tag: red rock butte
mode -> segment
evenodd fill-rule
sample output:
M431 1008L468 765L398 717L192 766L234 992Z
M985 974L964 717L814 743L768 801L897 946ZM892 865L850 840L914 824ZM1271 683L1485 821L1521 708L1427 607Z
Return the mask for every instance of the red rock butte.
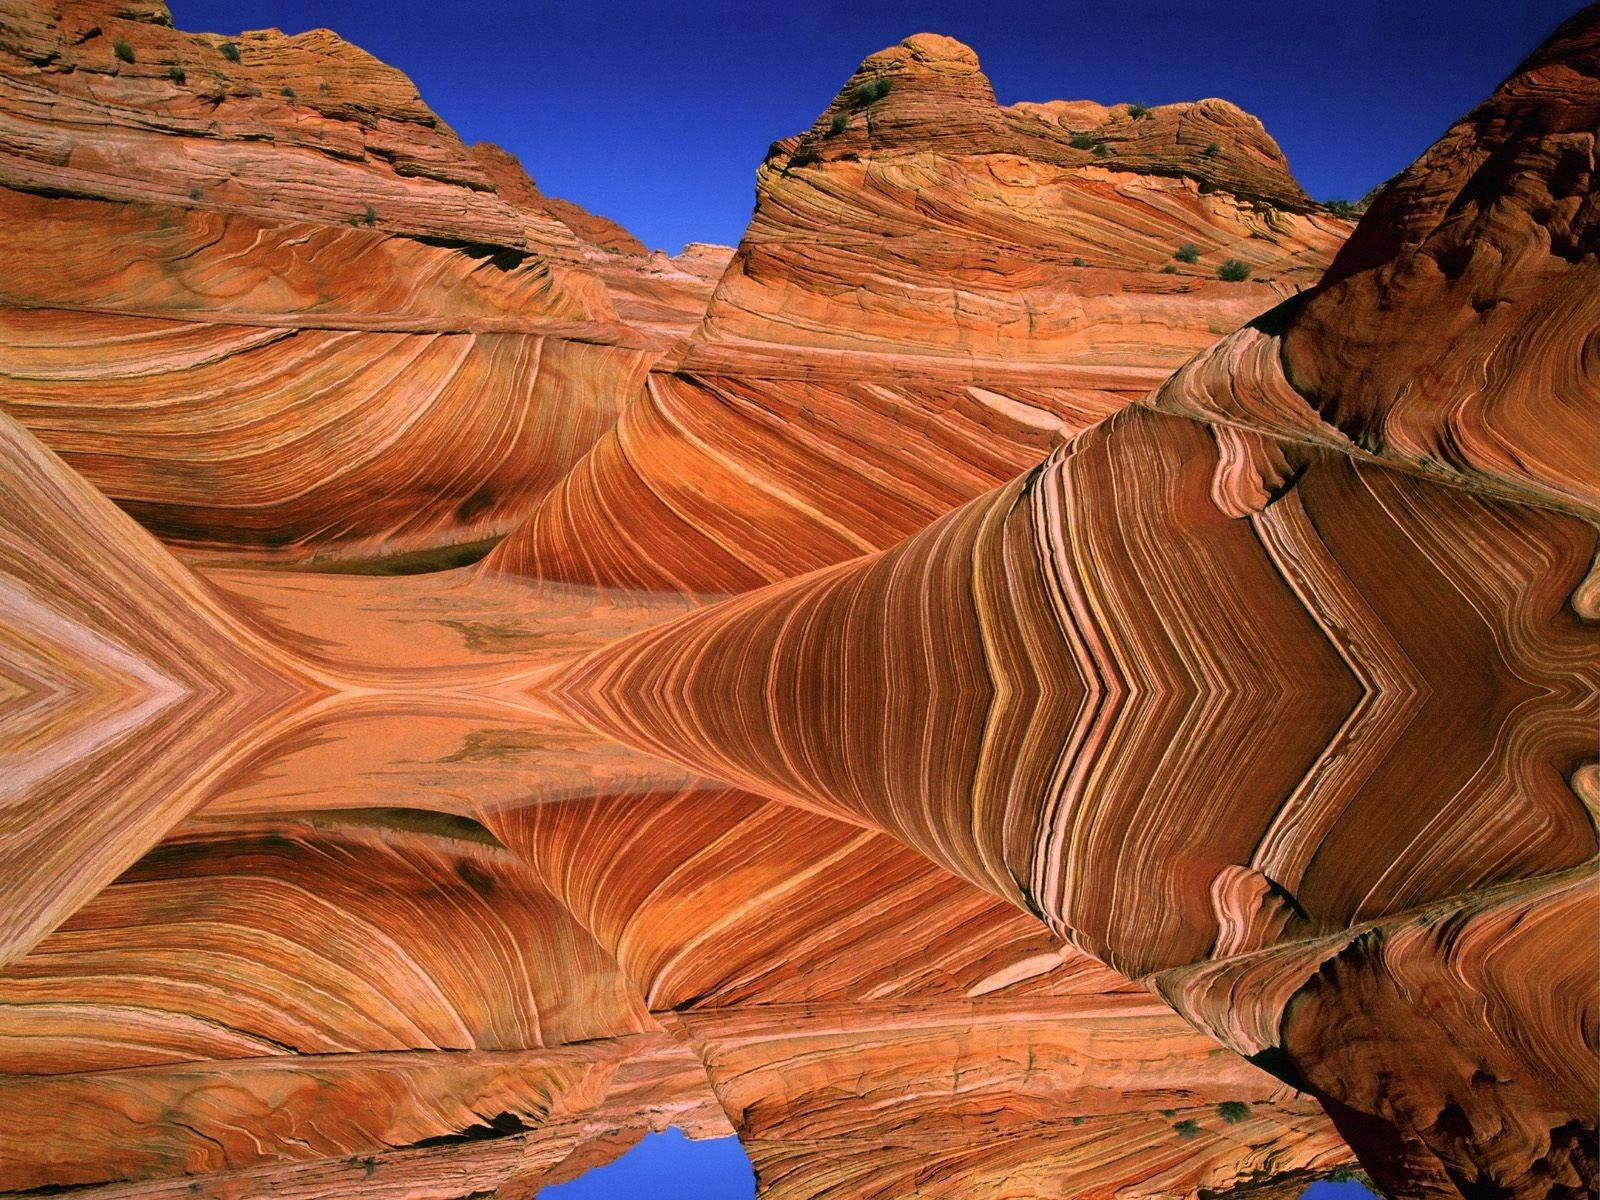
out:
M400 74L330 33L184 34L157 0L0 0L0 538L0 1196L522 1199L616 1157L652 1129L741 1139L764 1199L1271 1200L1350 1174L1396 1200L1574 1200L1596 1194L1600 649L1600 8L1580 11L1351 221L1308 199L1260 122L1220 98L1151 108L1068 100L1000 106L971 49L927 32L867 57L809 129L771 143L741 244L654 254L616 224L542 192L504 150L460 142Z

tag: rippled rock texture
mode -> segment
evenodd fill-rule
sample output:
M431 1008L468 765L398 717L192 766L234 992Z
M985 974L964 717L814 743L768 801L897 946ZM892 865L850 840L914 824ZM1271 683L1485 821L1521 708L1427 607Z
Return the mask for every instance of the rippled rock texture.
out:
M664 1127L742 1139L765 1199L1294 1197L1313 1179L1354 1169L1394 1197L1575 1199L1594 1193L1600 546L1594 142L1600 123L1600 11L1581 12L1348 226L1305 198L1259 123L1220 99L1151 109L1067 101L999 107L970 49L927 33L869 57L809 131L771 147L742 245L653 256L616 225L543 194L501 150L460 144L397 74L327 33L178 34L158 4L0 2L0 209L16 231L0 293L0 1195L530 1198ZM1223 256L1251 263L1250 283L1213 278Z
M774 143L758 173L756 213L696 332L661 362L611 432L488 560L499 571L585 583L706 593L739 591L885 548L1034 464L1051 448L1152 388L1185 359L1320 274L1349 225L1308 201L1258 121L1220 99L1143 110L1076 102L1000 108L972 50L948 38L922 34L866 59L806 134ZM1251 264L1250 282L1220 282L1215 272L1227 257ZM1174 257L1187 245L1197 261Z
M174 31L162 6L81 0L8 0L0 6L0 211L11 251L0 287L0 375L8 411L162 539L229 557L318 562L382 559L399 568L470 560L510 529L613 422L659 352L701 318L718 256L654 257L616 225L541 193L510 156L492 146L465 147L422 102L407 78L323 29L289 38L272 30L230 39Z

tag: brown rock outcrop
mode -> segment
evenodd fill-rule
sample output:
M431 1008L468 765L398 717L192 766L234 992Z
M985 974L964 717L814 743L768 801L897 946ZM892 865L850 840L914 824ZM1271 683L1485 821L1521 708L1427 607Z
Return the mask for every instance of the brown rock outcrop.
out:
M1595 142L1600 133L1600 38L1592 6L1568 21L1490 97L1468 114L1378 196L1318 287L1191 362L1162 389L1157 402L1171 409L1366 453L1427 473L1564 507L1594 518L1600 511L1600 373L1593 345L1600 318L1600 208L1594 189Z
M951 514L894 549L741 596L598 651L555 682L554 692L595 727L706 775L890 833L1162 994L1197 1026L1320 1098L1377 1180L1398 1193L1579 1196L1594 1187L1596 806L1593 715L1600 707L1596 528L1587 521L1595 460L1580 468L1555 434L1596 413L1581 292L1594 281L1596 245L1567 237L1593 210L1592 176L1570 168L1593 142L1591 88L1600 21L1592 8L1572 20L1467 122L1504 140L1437 236L1478 236L1458 262L1491 265L1501 301L1481 310L1472 288L1425 287L1436 249L1391 239L1393 259L1362 266L1358 250L1383 244L1386 228L1358 236L1326 285L1200 355L1152 398L1073 439L1033 472ZM1391 368L1425 345L1443 367L1390 379L1392 406L1374 405L1374 429L1407 427L1453 452L1427 462L1374 434L1364 445L1336 426L1359 419L1295 392L1296 361L1320 362L1317 330L1329 330L1329 362L1352 340L1378 338ZM1437 177L1418 167L1376 200L1362 225L1434 229ZM1469 435L1503 415L1553 403L1551 426L1505 417L1525 450L1506 468ZM1460 127L1423 160L1458 161ZM1284 328L1305 338L1300 360L1274 349ZM1441 348L1431 330L1468 330Z
M1144 116L1070 103L999 108L971 50L949 39L920 35L867 59L807 134L775 144L758 174L756 214L696 333L663 362L617 424L488 562L495 570L588 583L717 593L741 590L888 546L1032 464L1054 443L1094 423L1154 385L1182 360L1320 273L1347 226L1307 201L1259 123L1221 100L1163 107ZM1225 256L1249 261L1259 281L1227 284L1212 277ZM1194 244L1197 265L1174 260L1184 243Z
M214 39L173 32L155 4L0 6L0 210L27 231L1 284L0 572L0 1191L135 1197L531 1197L665 1126L743 1139L764 1197L1287 1198L1355 1155L1392 1196L1574 1200L1595 1190L1600 652L1600 533L1583 417L1592 412L1597 12L1586 9L1380 197L1320 285L1210 344L1314 277L1345 228L1304 198L1260 126L1231 106L997 105L969 49L927 34L870 57L807 134L776 144L759 174L757 217L730 265L709 247L669 260L540 192L502 152L461 146L398 75L325 33ZM218 564L223 552L436 566L528 517L482 568L382 578ZM1251 261L1257 283L1200 281L1224 253ZM385 208L340 221L331 205L351 185ZM339 67L339 86L300 102L310 63ZM1178 241L1194 241L1200 267L1162 273ZM185 547L184 563L128 515Z
M0 217L16 234L0 294L0 374L8 410L158 535L186 546L289 559L457 561L484 553L606 431L658 352L700 319L711 284L700 261L656 261L615 225L542 195L509 156L488 146L468 150L422 103L405 77L324 30L291 37L265 30L233 41L172 30L164 9L81 0L42 5L18 0L0 8Z

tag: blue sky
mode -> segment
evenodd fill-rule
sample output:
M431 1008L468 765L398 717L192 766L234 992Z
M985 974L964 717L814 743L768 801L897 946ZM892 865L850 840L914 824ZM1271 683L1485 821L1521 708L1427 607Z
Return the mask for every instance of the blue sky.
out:
M619 1158L567 1183L541 1189L537 1200L750 1200L754 1195L754 1176L736 1138L691 1141L674 1127L660 1134L651 1134ZM1374 1200L1373 1194L1358 1183L1319 1181L1302 1192L1302 1200Z
M1411 161L1459 115L1481 99L1577 4L1556 0L1209 0L1205 5L1169 0L964 0L753 3L707 0L677 3L607 0L566 3L466 0L169 0L178 28L225 33L272 26L291 32L327 26L410 74L426 100L466 141L490 140L515 153L542 188L621 222L648 244L675 251L687 240L736 242L751 213L754 170L770 141L808 126L862 57L913 32L928 30L957 37L976 48L1002 102L1069 98L1160 103L1221 95L1258 115L1283 147L1297 176L1315 198L1355 198Z
M736 1137L691 1141L674 1127L659 1134L649 1134L621 1157L567 1183L541 1189L537 1200L751 1200L755 1193L754 1174ZM1320 1200L1345 1200L1329 1196Z

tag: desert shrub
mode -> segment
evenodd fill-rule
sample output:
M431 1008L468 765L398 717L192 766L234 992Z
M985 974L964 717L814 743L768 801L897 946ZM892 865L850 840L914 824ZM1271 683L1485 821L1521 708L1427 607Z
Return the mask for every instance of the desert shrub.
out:
M853 103L855 107L864 107L886 96L891 91L891 81L886 78L878 78L862 84L857 87L853 95Z
M1160 273L1167 274L1177 274L1177 267L1169 262L1160 269Z
M1181 244L1174 253L1173 257L1176 261L1191 264L1197 262L1198 256L1198 248L1194 243L1186 242Z
M186 72L182 67L176 66L172 66L168 72L169 78L176 84L181 85L186 82Z
M839 112L833 117L828 130L828 136L834 136L844 131L848 124L848 118L845 113Z
M1356 206L1348 200L1338 199L1326 201L1325 206L1330 212L1339 217L1348 218L1356 215Z
M1224 261L1217 270L1217 278L1224 281L1235 282L1247 280L1250 276L1251 270L1249 265L1239 260L1230 258Z
M238 63L241 57L239 49L236 43L230 42L223 42L217 48L224 58L233 63Z
M377 214L372 206L369 204L365 206L361 219L362 223L368 226L374 225L377 218Z
M1105 142L1101 141L1094 144L1092 152L1095 157L1102 158L1109 156L1109 150Z
M1173 1128L1181 1140L1189 1140L1198 1136L1199 1127L1196 1121L1192 1119L1185 1119L1174 1123Z
M1090 134L1086 132L1081 132L1073 135L1069 142L1070 146L1075 149L1086 150L1092 149L1097 140Z
M1211 142L1205 148L1202 153L1204 158L1214 158L1219 154L1220 150L1219 144L1215 142Z
M196 201L200 200L203 196L203 192L201 188L197 186L189 188L188 195L189 199Z
M1151 109L1147 105L1136 103L1128 104L1127 113L1134 120L1138 120L1145 117L1150 113Z
M1237 1124L1249 1118L1251 1110L1248 1103L1230 1100L1220 1103L1217 1107L1218 1113L1222 1120L1230 1124Z
M292 87L286 86L280 89L280 94L292 103L296 98L296 93Z
M1323 1176L1326 1181L1337 1183L1350 1182L1354 1177L1353 1171L1345 1167L1335 1167Z
M123 39L119 38L113 41L112 48L115 55L118 59L126 63L133 63L135 59L135 52L130 43Z
M1082 267L1086 266L1086 260L1081 257L1074 257L1071 264L1075 267Z

